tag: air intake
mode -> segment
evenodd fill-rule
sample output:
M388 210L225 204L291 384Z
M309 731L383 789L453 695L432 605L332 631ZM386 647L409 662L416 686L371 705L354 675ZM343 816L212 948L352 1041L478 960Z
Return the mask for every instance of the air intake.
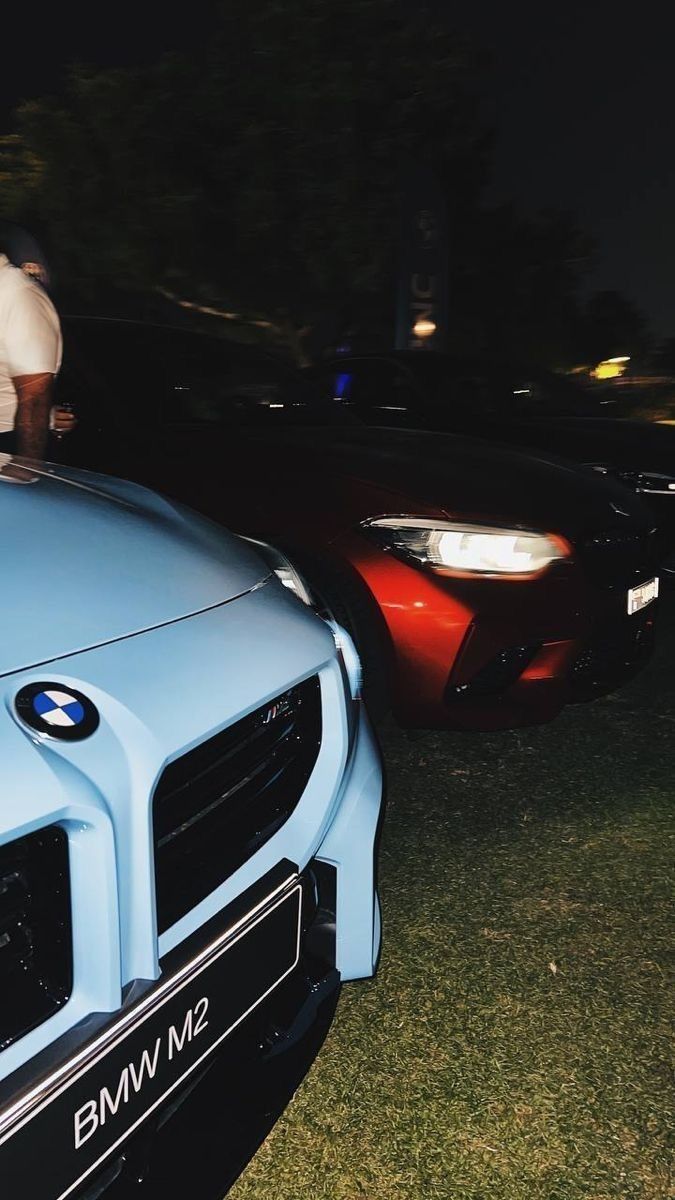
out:
M155 871L158 929L161 934L210 893L270 839L289 817L301 798L315 764L321 740L321 704L319 679L315 676L279 696L169 765L159 779L153 801Z
M0 1050L4 1049L54 1014L69 998L72 988L72 942L70 889L67 835L60 827L51 826L0 847Z

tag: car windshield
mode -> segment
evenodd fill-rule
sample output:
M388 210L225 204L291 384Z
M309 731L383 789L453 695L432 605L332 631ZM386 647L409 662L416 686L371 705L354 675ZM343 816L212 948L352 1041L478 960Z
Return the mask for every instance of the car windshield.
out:
M588 390L567 377L543 370L458 360L430 355L416 360L415 373L432 403L447 405L449 399L459 406L470 404L472 411L495 415L508 412L518 412L534 419L538 417L590 417L611 416L615 401L608 393Z
M313 389L292 374L267 373L259 367L252 366L245 369L237 368L217 380L183 389L170 397L165 409L165 422L173 424L193 424L247 428L279 428L301 426L340 426L361 424L357 416L340 405L317 396Z
M130 323L81 320L69 322L64 387L68 387L76 375L79 394L100 396L119 420L148 425L176 426L181 425L240 428L279 428L297 426L339 426L361 424L357 416L325 397L289 364L264 352L200 334Z

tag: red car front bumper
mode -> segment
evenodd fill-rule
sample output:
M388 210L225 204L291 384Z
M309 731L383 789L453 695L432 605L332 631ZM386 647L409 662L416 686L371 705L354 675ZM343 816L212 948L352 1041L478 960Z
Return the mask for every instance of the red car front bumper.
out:
M379 621L388 660L386 666L394 715L402 725L411 728L492 730L544 723L553 719L567 702L590 698L612 690L633 676L650 655L656 606L628 617L625 586L603 586L590 580L584 568L574 560L565 561L530 579L453 578L426 571L385 552L358 533L349 535L333 548L348 560L372 601L373 620Z

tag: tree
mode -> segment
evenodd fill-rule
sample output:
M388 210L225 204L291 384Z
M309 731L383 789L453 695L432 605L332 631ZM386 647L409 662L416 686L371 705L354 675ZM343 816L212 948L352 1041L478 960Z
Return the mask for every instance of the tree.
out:
M585 335L588 361L596 363L615 356L626 355L634 357L644 354L648 341L645 320L635 305L619 292L611 290L597 292L589 301L585 313Z
M657 371L661 371L672 374L675 373L675 338L668 338L659 344L654 354L654 360L653 364Z
M223 9L220 36L194 60L173 56L146 71L74 71L65 99L32 101L18 111L18 132L23 159L40 167L15 173L6 215L35 214L49 226L57 271L80 294L96 295L105 279L128 289L176 295L192 303L245 313L296 329L314 323L319 312L344 310L356 294L378 306L394 294L400 163L410 153L431 162L451 183L455 203L476 197L483 173L485 141L467 85L468 61L462 46L421 7L405 8L393 0L231 0Z
M580 288L591 258L592 245L568 213L545 212L531 218L516 211L510 204L496 208L476 211L463 236L450 252L455 256L454 319L456 346L507 360L536 363L549 367L564 367L578 360L581 333Z

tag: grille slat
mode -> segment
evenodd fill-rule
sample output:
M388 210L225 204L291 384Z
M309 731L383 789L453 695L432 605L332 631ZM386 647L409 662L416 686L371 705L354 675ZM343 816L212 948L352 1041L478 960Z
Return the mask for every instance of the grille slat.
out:
M625 682L645 665L653 652L655 627L651 607L646 612L636 616L606 621L596 629L572 667L569 680L573 691L580 699L602 695Z
M254 749L256 743L264 733L265 729L261 727L248 736L241 744L231 747L214 762L205 766L191 778L180 784L171 792L167 794L167 799L175 797L181 792L187 789L192 793L193 789L202 781L206 780L216 772L223 769L227 763L237 756L243 755L244 750ZM288 736L289 729L280 730L277 740Z
M247 738L244 748L248 753L240 753L236 748L221 757L212 768L203 768L196 777L193 784L189 781L163 794L161 811L156 829L159 842L182 821L184 812L191 819L197 807L209 808L210 804L237 790L247 775L261 767L283 742L288 742L294 734L294 726L286 727L272 743L268 745L269 734L264 743ZM236 781L224 792L221 787L224 778L231 778ZM265 759L260 757L264 751Z
M273 700L170 764L159 779L153 799L153 817L158 928L161 933L209 894L283 826L301 798L316 761L321 739L321 708L319 679L315 676Z
M159 839L156 844L160 848L173 840L218 809L221 805L236 796L242 789L255 782L270 764L270 760L266 759L224 793L196 812L179 826ZM258 794L273 781L268 781L258 792ZM274 779L278 778L281 771L277 770Z
M625 530L614 528L599 532L576 546L588 575L594 583L612 588L619 587L628 587L657 573L659 554L659 546L655 530Z
M0 1050L5 1048L54 1014L69 998L72 988L72 942L67 834L58 826L51 826L0 847L0 1027Z

